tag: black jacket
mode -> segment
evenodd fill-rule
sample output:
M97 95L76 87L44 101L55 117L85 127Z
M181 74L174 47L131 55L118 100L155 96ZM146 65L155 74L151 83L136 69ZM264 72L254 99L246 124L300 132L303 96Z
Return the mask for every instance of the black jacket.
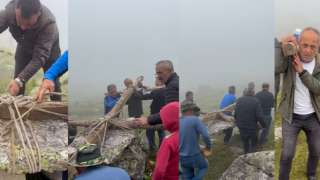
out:
M135 91L130 97L126 103L127 106L128 104L128 111L129 117L141 117L141 116L143 113L142 103L140 91Z
M173 73L169 78L165 84L166 85L165 96L165 105L166 105L173 102L179 102L179 76L175 73ZM149 125L154 125L163 123L162 122L161 118L160 113L153 114L148 117L148 121Z
M165 105L165 90L154 90L152 91L148 94L143 95L142 89L141 91L141 99L144 100L153 100L150 106L150 113L153 114L159 113L163 106L164 107Z
M263 113L259 100L251 95L247 95L240 97L237 101L235 109L234 116L236 123L239 129L257 129L259 128L257 124L258 121L264 129L266 127L266 123L263 116Z
M268 91L264 90L263 90L259 92L254 96L260 101L260 102L263 112L264 115L271 115L271 108L275 107L274 106L274 98L273 94Z

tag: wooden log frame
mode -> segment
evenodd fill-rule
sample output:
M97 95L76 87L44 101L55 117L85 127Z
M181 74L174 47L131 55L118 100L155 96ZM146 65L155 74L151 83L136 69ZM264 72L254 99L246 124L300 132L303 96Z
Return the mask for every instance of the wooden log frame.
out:
M154 90L166 89L166 86L164 85L162 86L150 87L144 90L146 91L146 92ZM125 91L119 91L116 93L121 94L125 93L123 92ZM136 88L137 91L139 91L143 88ZM107 92L103 95L108 95L108 92Z
M137 87L138 89L138 84L143 81L143 76L139 76L134 84L134 85L128 87L125 94L123 94L119 100L111 110L105 117L103 120L94 123L93 125L94 129L90 132L86 138L85 142L93 144L97 144L99 140L99 137L103 137L103 141L104 139L105 132L107 129L108 125L108 121L109 121L117 116L121 111L123 107L127 101L134 92ZM71 180L77 173L75 167L68 165L68 179ZM75 160L77 156L75 152L69 159L69 163Z

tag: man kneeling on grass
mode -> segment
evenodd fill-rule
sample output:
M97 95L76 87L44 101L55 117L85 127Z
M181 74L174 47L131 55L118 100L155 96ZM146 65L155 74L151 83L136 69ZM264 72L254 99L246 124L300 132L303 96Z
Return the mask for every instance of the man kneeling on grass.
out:
M199 144L199 135L201 134L202 138L206 145L206 149L211 152L211 140L207 130L205 126L198 117L194 116L194 113L200 111L200 108L193 103L182 105L180 109L182 112L182 116L179 120L179 160L182 168L182 172L186 180L201 180L205 175L209 164L206 158L201 154L201 150ZM193 172L196 167L198 170L196 174Z
M152 180L179 180L179 156L178 158L179 150L178 142L179 140L179 102L174 102L165 106L161 109L160 113L164 127L172 133L164 138L159 150L157 157L157 163L154 174Z

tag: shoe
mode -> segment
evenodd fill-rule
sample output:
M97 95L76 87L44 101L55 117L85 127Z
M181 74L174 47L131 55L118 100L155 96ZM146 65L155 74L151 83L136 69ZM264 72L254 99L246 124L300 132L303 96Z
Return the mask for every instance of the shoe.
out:
M308 180L316 180L316 177L312 177L310 176L309 175Z
M224 141L223 144L226 145L231 143L231 141Z
M269 140L267 140L260 142L259 140L258 145L261 145L267 142Z

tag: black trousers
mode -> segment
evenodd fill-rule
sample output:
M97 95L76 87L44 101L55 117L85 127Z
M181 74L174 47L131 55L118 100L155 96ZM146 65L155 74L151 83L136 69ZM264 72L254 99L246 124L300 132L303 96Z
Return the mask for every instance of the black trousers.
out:
M233 128L228 128L230 129L225 129L223 132L225 133L224 142L229 142L232 136L233 130Z
M25 69L32 59L33 55L28 53L22 52L16 52L15 57L15 67L14 78L17 78L20 73ZM56 60L48 60L44 66L43 65L43 69L44 73L54 64ZM61 92L61 85L59 79L61 78L57 77L55 82L55 92ZM53 95L55 96L50 96L50 99L53 101L61 101L61 96L59 96ZM21 88L20 89L18 95L25 95L25 85Z
M252 129L254 130L249 129L245 129L239 128L241 139L243 143L244 147L244 154L253 153L257 151L258 142L259 136L259 129ZM250 144L250 140L251 142L251 147Z
M294 157L297 139L301 130L303 130L307 136L307 140L309 152L308 160L307 165L307 176L314 177L316 176L316 170L318 166L320 154L320 127L319 120L315 113L307 115L300 115L294 114L290 125L286 120L282 119L282 138L283 144L281 156L280 161L280 166L279 179L284 180L289 180L289 176L291 171L292 161Z

